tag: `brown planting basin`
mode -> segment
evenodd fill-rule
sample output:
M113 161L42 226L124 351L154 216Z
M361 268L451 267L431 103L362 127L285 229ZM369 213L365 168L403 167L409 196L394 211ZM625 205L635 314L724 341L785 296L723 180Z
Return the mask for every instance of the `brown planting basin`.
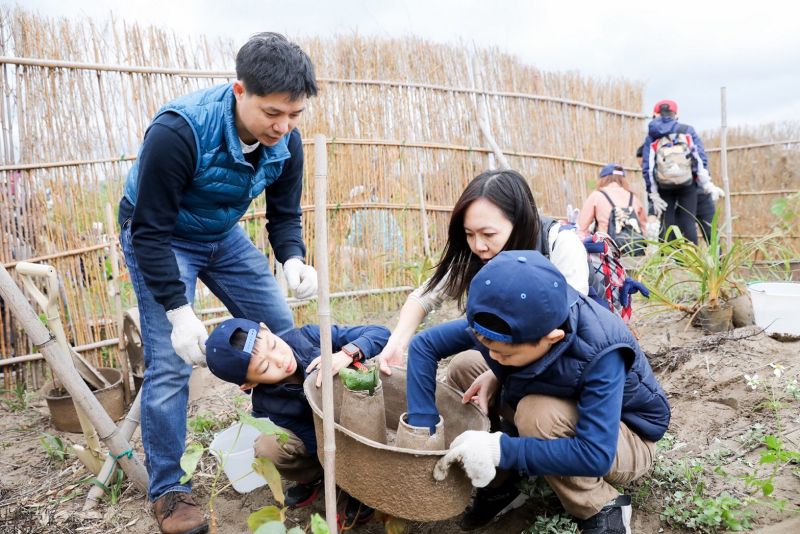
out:
M338 424L343 387L338 377L334 377L334 411L336 452L335 465L336 483L345 491L369 506L393 516L415 521L433 521L447 519L463 512L470 500L472 489L470 480L459 467L453 465L445 481L436 481L432 475L434 465L447 451L422 451L399 448L374 441L354 433ZM446 384L437 382L436 404L444 418L446 446L465 430L489 430L489 420L472 404L462 404L462 394ZM394 368L391 376L381 376L384 394L387 430L391 433L396 431L401 413L406 412L406 373L404 369ZM324 440L322 416L322 389L315 386L316 374L312 373L305 381L304 390L313 412L320 461L324 463Z
M56 429L64 432L81 433L81 429L73 399L67 391L55 389L51 384L45 397L48 408L50 412L53 424ZM113 421L117 421L123 416L125 408L122 381L122 374L119 369L101 367L97 369L111 385L103 389L92 392L95 397Z

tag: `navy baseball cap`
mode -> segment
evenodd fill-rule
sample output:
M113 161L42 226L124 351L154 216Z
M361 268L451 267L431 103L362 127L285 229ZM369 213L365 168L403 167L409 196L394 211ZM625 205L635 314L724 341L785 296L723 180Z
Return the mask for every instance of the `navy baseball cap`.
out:
M603 177L614 174L614 175L625 176L625 172L622 166L615 163L611 163L606 165L600 170L599 177Z
M220 379L239 385L245 384L247 371L251 358L257 335L260 329L259 323L245 319L233 318L222 323L212 331L206 342L206 360L209 370ZM248 334L243 349L238 349L231 345L231 340L234 334L240 330Z
M553 264L537 251L502 251L481 268L470 284L466 308L469 326L477 333L491 340L515 344L536 342L566 321L570 307L566 280ZM499 332L475 321L480 314L492 314L509 325L511 333Z

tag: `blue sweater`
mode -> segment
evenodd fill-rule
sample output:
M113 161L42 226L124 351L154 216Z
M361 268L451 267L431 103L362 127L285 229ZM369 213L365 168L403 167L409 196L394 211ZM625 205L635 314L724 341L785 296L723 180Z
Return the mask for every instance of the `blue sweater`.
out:
M309 454L315 454L317 445L313 422L313 415L303 390L303 382L307 376L305 369L320 353L320 330L318 325L307 325L288 332L280 337L291 347L298 364L296 374L301 383L282 382L275 384L261 384L254 388L252 395L253 417L269 417L274 423L292 432L302 440ZM335 354L347 343L354 343L366 359L374 357L383 349L390 335L389 330L383 326L373 325L350 327L333 325L331 330L332 336L332 349Z
M488 356L488 352L471 334L464 318L425 330L416 336L409 347L407 392L409 421L414 426L428 426L439 418L434 399L436 367L439 359L467 349L479 349L501 384L500 400L515 409L518 402L527 394L536 393L577 400L578 419L575 437L549 440L502 435L500 467L504 469L518 469L532 475L603 476L609 471L616 453L619 424L621 420L645 439L656 441L666 430L669 419L669 408L664 393L657 384L643 354L623 333L624 325L610 313L584 298L579 298L571 309L571 332L541 359L523 368L501 366ZM619 335L619 340L611 339L592 340L587 331L594 330L595 324L585 325L579 320L582 310L585 321L610 321L600 327ZM596 346L606 346L601 350L595 350Z
M120 200L119 221L121 225L130 218L133 242L138 264L148 288L158 303L170 310L186 304L185 290L171 246L171 240L184 194L194 178L197 156L193 132L186 120L175 113L163 113L157 117L147 130L138 158L139 177L138 188L146 193L139 196L135 206L124 196ZM305 248L301 234L301 216L300 203L304 160L301 136L297 129L288 134L288 147L291 157L284 165L280 176L264 190L267 199L266 214L269 239L277 260L283 262L292 257L305 257ZM253 166L257 165L261 153L258 149L244 157Z

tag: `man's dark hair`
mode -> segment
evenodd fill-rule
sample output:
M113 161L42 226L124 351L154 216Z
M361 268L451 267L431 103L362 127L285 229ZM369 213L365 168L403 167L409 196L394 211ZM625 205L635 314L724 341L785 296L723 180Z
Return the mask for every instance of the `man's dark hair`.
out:
M479 257L472 252L468 244L464 228L465 212L474 201L480 198L485 198L500 209L508 220L513 223L513 228L503 250L535 250L540 229L537 209L529 186L521 174L512 170L501 170L497 171L487 171L474 178L466 188L456 203L452 212L448 230L448 237L441 259L424 291L429 291L446 278L444 293L449 297L458 300L463 305L465 296L471 281L483 264Z
M318 91L313 65L308 55L296 44L290 41L280 34L271 32L263 32L254 35L241 47L236 56L236 76L244 85L247 91L259 96L275 93L289 93L291 99L296 100L302 97L314 97Z

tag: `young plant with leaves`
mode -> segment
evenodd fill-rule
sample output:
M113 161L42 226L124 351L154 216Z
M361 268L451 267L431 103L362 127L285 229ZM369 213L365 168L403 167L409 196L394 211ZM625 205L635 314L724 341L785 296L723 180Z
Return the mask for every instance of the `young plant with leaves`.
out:
M643 281L650 290L652 302L694 315L704 306L715 310L732 298L744 293L746 288L742 275L743 269L751 264L756 253L773 251L781 248L774 233L751 241L735 241L728 247L720 233L718 213L712 221L708 243L694 243L684 238L676 227L671 227L667 234L667 241L650 243L655 246L655 251L642 268Z
M287 530L284 524L286 517L285 499L280 475L273 463L268 458L255 458L252 465L252 470L264 478L272 493L277 505L268 505L250 514L247 519L248 528L255 534L301 534L305 531L297 526ZM180 462L184 473L179 482L183 484L188 482L194 475L198 465L205 452L210 450L197 441L187 446ZM270 420L257 419L246 413L238 410L239 424L253 426L263 434L276 436L281 443L288 441L288 435ZM218 488L219 479L222 473L222 463L218 461L211 485L209 502L210 530L212 534L217 534L217 520L214 508L214 503L217 495L232 485L232 481ZM310 527L313 534L323 534L329 532L326 523L318 514L313 514Z

